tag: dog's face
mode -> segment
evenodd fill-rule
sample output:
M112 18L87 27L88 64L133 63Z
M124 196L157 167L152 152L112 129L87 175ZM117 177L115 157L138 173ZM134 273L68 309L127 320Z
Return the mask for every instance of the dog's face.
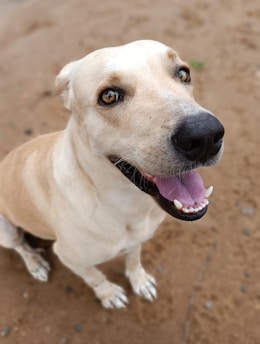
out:
M94 154L106 156L131 180L140 188L154 196L164 209L174 216L186 220L196 219L205 214L207 207L207 201L202 180L194 170L198 166L215 164L222 154L224 129L218 120L209 112L197 104L193 98L189 66L181 60L175 51L159 42L151 41L137 41L123 46L98 50L77 61L71 63L64 67L57 78L57 85L63 92L65 105L77 118L81 135L86 141Z

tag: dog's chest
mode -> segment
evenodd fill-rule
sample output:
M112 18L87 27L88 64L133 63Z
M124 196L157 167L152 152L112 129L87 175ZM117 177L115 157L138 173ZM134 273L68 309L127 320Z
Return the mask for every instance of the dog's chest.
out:
M57 205L57 209L52 213L55 220L57 236L62 242L63 246L77 248L77 254L80 253L83 264L88 264L95 265L111 259L116 256L129 251L139 244L151 238L158 227L166 215L150 196L142 192L130 184L130 187L120 188L101 188L102 192L100 192L96 198L91 194L78 189L74 185L74 192L66 195L68 200L61 210Z
M77 234L81 236L81 242L84 246L87 253L91 251L92 258L95 263L109 260L116 256L126 253L135 247L151 238L158 227L165 217L165 213L161 209L154 201L151 197L143 193L138 190L137 197L132 197L131 192L124 194L122 199L118 193L116 198L111 198L103 199L101 204L95 208L94 215L88 223L85 222L86 230L82 230ZM94 251L91 249L95 247Z
M118 254L122 254L126 253L138 245L148 240L153 237L154 233L164 218L164 214L161 213L161 215L155 218L154 216L150 217L150 216L146 217L138 223L134 223L126 224L123 237L122 238L118 252Z
M117 212L118 217L113 219L117 219L117 224L115 224L117 231L116 237L120 240L117 241L116 248L118 250L117 254L125 253L130 250L137 245L150 239L154 234L156 230L165 217L165 213L160 209L150 196L144 195L145 197L141 199L136 199L131 208L128 203L129 208L120 207ZM121 210L123 212L120 214Z

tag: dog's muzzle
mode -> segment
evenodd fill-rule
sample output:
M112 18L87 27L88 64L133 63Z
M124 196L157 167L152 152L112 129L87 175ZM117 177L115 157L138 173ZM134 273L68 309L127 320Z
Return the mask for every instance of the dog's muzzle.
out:
M223 142L224 128L220 122L212 115L206 112L185 117L179 124L171 138L171 145L179 157L179 160L182 164L182 169L177 175L163 176L153 176L148 173L137 168L128 162L123 160L119 157L113 157L109 160L133 183L141 190L152 196L161 207L172 216L182 220L191 221L199 219L206 213L208 205L208 198L212 192L213 186L205 189L202 178L194 169L199 166L204 166L213 165L218 160Z

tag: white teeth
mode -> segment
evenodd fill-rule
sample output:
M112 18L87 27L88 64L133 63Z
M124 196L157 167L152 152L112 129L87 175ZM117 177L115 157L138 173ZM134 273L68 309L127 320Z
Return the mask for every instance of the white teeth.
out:
M199 206L191 207L193 206L184 207L180 201L176 200L174 200L174 204L175 206L178 210L182 210L182 212L187 213L195 213L201 210L206 207L209 203L210 202L206 199L204 200L203 200Z
M211 187L207 187L209 188L205 190L205 197L208 198L209 198L213 191L213 186L209 186Z
M209 203L208 199L204 199L201 203L201 207L203 208L209 204Z
M173 202L175 206L178 210L181 210L183 208L183 204L179 201L175 199Z
M199 206L194 206L196 207L189 206L185 207L179 200L175 199L173 202L177 210L182 210L182 212L187 213L195 213L201 210L206 207L209 203L210 202L206 199L205 199L201 202Z

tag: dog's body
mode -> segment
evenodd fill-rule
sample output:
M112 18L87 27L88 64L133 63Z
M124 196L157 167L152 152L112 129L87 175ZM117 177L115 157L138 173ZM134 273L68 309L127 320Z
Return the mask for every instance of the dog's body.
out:
M73 113L65 130L37 138L12 151L0 164L0 245L15 249L22 257L33 276L41 280L47 280L49 267L48 263L24 241L22 228L41 238L54 240L54 250L62 262L87 282L105 307L124 307L128 301L122 289L108 281L94 266L123 253L127 254L126 273L135 292L151 301L156 295L155 281L142 267L140 260L141 243L152 237L165 215L158 203L174 216L185 219L195 219L203 215L207 204L198 181L197 191L190 191L196 201L181 208L179 201L175 210L171 209L172 199L161 194L168 184L161 176L165 176L173 186L174 175L191 170L195 166L212 164L218 160L222 151L223 128L215 118L194 101L189 80L181 80L188 68L174 51L160 43L152 41L139 41L120 47L100 50L65 66L57 78L57 86L63 90L65 105ZM207 153L203 146L203 159L193 152L183 143L181 131L190 134L190 129L182 127L183 118L200 117L203 111L203 133L208 119L214 132L214 150L207 140ZM134 165L134 173L129 177L129 171ZM183 196L184 201L189 199Z

